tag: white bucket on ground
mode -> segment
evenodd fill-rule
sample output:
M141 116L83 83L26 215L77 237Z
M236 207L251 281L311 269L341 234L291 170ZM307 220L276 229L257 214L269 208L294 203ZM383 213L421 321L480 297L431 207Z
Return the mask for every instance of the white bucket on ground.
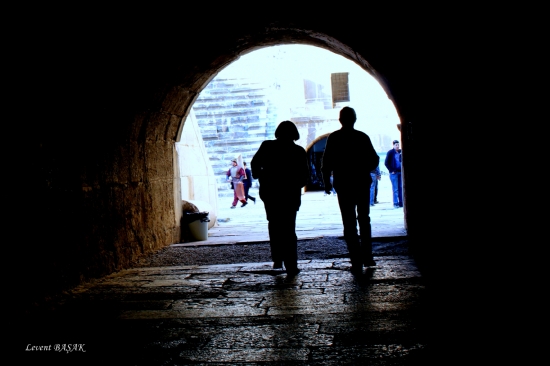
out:
M194 239L198 240L199 241L203 241L208 239L208 225L210 220L202 222L200 221L202 220L198 219L188 224L190 232Z
M212 205L209 203L205 201L195 200L185 200L188 202L194 204L200 212L206 211L209 212L209 216L210 222L208 222L208 227L211 228L216 225L217 216L217 212L214 211ZM231 201L233 196L231 194Z

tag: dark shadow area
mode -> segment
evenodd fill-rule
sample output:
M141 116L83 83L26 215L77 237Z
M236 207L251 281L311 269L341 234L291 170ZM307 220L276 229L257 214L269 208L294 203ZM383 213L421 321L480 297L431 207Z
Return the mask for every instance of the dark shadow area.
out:
M308 155L308 159L310 174L306 188L307 191L320 191L324 190L324 186L323 179L321 171L321 167L322 159L325 148L327 138L325 137L318 141L307 151Z
M185 265L204 265L227 264L271 262L269 242L210 246L173 246L164 248L135 264L135 268L144 267L155 267ZM342 237L324 237L314 239L298 241L298 261L334 259L348 259L349 255L345 241ZM373 238L373 253L375 257L392 256L410 256L409 242L406 237L394 237L390 238Z

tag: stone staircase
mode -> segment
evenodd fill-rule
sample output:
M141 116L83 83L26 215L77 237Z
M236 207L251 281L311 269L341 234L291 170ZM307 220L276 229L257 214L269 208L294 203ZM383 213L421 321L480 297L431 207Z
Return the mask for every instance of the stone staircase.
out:
M219 79L212 80L199 96L193 108L215 175L219 178L217 184L220 197L233 196L224 176L231 165L231 159L241 154L244 160L250 167L250 161L263 141L274 138L274 132L279 122L277 118L277 108L270 101L271 86L267 83L244 78L236 79Z

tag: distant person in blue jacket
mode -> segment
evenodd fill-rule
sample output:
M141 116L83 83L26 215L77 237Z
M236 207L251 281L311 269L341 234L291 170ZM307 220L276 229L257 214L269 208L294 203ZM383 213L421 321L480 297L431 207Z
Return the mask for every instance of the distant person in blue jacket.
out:
M394 208L399 208L403 207L402 188L401 166L402 158L401 153L400 144L398 140L393 140L393 149L389 150L386 157L385 161L385 165L388 170L390 180L392 184L393 196L393 200Z

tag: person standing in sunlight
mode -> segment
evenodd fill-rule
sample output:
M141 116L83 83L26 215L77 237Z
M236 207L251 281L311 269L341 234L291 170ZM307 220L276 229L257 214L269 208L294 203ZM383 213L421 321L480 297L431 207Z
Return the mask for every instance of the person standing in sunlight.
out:
M242 203L241 207L247 206L247 202L244 196L244 188L243 181L246 177L245 170L241 167L243 166L238 164L238 159L234 158L236 159L232 159L232 166L226 173L227 179L231 184L234 191L234 195L232 204L231 208L234 209L239 201ZM242 190L242 196L239 195L239 190Z

